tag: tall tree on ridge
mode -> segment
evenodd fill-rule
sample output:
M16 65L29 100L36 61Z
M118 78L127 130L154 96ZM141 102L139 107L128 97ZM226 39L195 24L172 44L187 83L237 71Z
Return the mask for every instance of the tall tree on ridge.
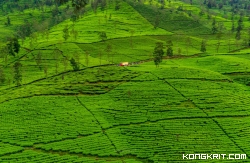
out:
M201 47L200 51L202 52L206 52L206 44L205 40L202 40Z
M212 28L212 34L214 34L218 31L218 27L217 27L215 18L213 19Z
M74 8L74 13L77 15L79 15L80 11L84 8L85 8L86 4L87 6L88 0L71 0L72 7ZM55 0L57 3L64 4L68 2L70 0Z
M157 42L155 47L154 50L153 54L154 58L154 60L156 67L159 67L159 63L162 62L163 54L164 54L163 49L163 43L161 42Z
M22 77L21 70L22 64L18 61L16 62L15 63L13 67L14 69L14 80L17 86L20 86L21 85Z
M240 18L238 21L238 25L236 29L237 33L236 34L236 39L239 40L241 39L241 31L243 28L243 18L241 15Z
M6 80L4 72L2 68L0 68L0 84L3 84L5 81Z

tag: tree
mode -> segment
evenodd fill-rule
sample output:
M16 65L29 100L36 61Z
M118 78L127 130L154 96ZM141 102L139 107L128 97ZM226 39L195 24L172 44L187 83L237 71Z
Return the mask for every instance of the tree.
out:
M167 53L166 51L167 56L171 56L169 57L173 56L173 47L172 49L173 44L171 40L170 40L168 41L167 42L167 46L166 44L167 48Z
M164 9L165 5L165 0L160 0L161 5L161 9Z
M161 42L157 42L155 47L154 50L153 54L154 58L154 60L156 67L159 67L159 63L162 62L163 54L164 54L163 49L163 43Z
M85 61L87 68L89 63L89 58L88 57L89 55L87 51L85 53Z
M96 14L96 12L98 5L98 1L97 0L93 0L91 3L91 7L95 14Z
M13 51L18 54L20 49L20 45L17 38L15 38L17 37L13 38Z
M74 8L74 12L75 14L79 14L80 13L82 9L84 9L88 2L88 0L71 0L72 7ZM55 0L58 4L62 5L68 2L70 0Z
M116 34L116 30L117 22L115 19L113 23L114 25L114 29Z
M73 55L77 62L77 64L80 64L80 55L78 51L75 51Z
M16 62L15 63L13 67L14 69L14 81L18 87L19 86L21 85L22 77L21 70L22 64L18 61Z
M70 36L69 33L68 25L67 24L63 30L63 37L65 40L66 41L69 37Z
M77 20L78 16L75 14L71 15L71 18L70 19L73 23L74 25Z
M132 38L135 32L134 30L130 30L130 35L131 33L130 38L130 43L132 50L133 48L133 42Z
M5 64L6 65L7 65L8 59L8 51L9 53L8 48L9 47L5 46L1 49L0 54L2 54L3 61Z
M55 66L56 70L55 68L55 73L58 74L59 62L58 60L55 60Z
M47 40L47 42L49 38L49 34L50 34L48 29L46 29L45 32L44 32Z
M110 53L112 50L112 46L113 45L109 44L106 46L106 50L105 50L107 53L107 57L108 61L110 61L109 58Z
M172 46L173 46L173 44L171 40L167 40L169 41L166 41L166 45L167 47Z
M2 68L0 68L0 84L3 84L5 81L6 80L4 72Z
M234 20L233 19L232 24L231 31L234 32L235 30Z
M250 26L248 29L248 45L250 48Z
M222 32L220 30L218 34L217 32L216 39L217 37L218 41L216 49L217 49L217 53L218 53L220 45L220 41L222 36Z
M178 48L178 54L181 55L181 48Z
M73 35L74 39L77 40L78 32L74 29L74 25L73 24L72 29L70 32L71 35Z
M186 50L188 56L188 51L191 44L191 40L190 37L187 37L186 40Z
M101 65L102 53L103 52L99 51L99 57L100 65Z
M173 56L173 51L172 46L169 46L167 49L167 56L171 56L169 57Z
M117 0L115 2L115 11L119 10L120 8L120 2L121 1Z
M60 55L62 52L56 47L53 52L53 56L54 60L58 60Z
M48 66L46 64L44 67L44 73L46 78L47 78L48 72Z
M216 23L215 17L213 20L212 27L212 33L215 34L218 30Z
M106 32L103 31L99 33L99 37L102 41L107 40L107 37Z
M236 29L237 33L236 34L236 39L239 40L240 40L241 36L241 31L243 28L243 18L241 15L240 18L238 21L238 25Z
M78 71L79 70L79 66L76 62L74 58L71 58L70 62L72 67L74 71Z
M104 11L106 7L107 3L106 0L101 0L101 10Z
M202 40L201 47L200 51L202 52L206 52L206 44L205 40Z
M62 60L62 62L64 66L64 70L65 72L68 66L68 57L64 57Z
M154 29L156 29L159 25L159 16L156 16L154 24Z
M42 62L42 53L43 52L39 51L38 52L35 59L36 63L40 70L42 70L41 64Z
M9 16L7 16L7 22L5 24L6 26L10 26L11 24L11 22Z
M13 50L13 42L11 39L7 44L8 54L14 56L15 56L15 54Z

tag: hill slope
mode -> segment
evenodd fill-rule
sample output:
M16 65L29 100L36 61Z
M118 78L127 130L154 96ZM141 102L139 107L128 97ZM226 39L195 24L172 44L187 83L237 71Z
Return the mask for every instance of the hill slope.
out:
M220 159L206 160L204 162L232 162L228 159L229 154L242 154L248 159L237 159L237 162L249 162L250 154L249 145L250 110L249 65L248 47L238 53L229 52L246 46L228 36L224 33L219 42L215 35L208 34L211 26L207 24L202 24L206 21L203 17L199 23L181 11L174 12L172 16L173 21L164 21L171 18L169 10L172 6L166 4L164 9L159 13L150 5L121 1L119 10L116 9L117 1L107 1L106 10L101 10L100 3L96 13L91 9L91 5L86 6L86 13L74 23L69 19L59 22L50 28L45 35L39 31L26 38L21 46L20 52L14 57L1 52L0 65L0 79L4 76L5 80L0 87L0 162L76 162L99 163L103 162L120 163L154 163L177 162L191 162L183 159L183 155L195 153L216 154L226 154L225 160ZM153 54L156 42L162 42L164 46L164 56L159 68L155 67ZM200 8L179 1L173 1L172 8L180 6L191 9L196 16ZM166 46L170 40L173 44L174 56L170 57L166 56ZM207 53L200 53L201 41L207 38ZM117 66L118 63L125 61L139 63L125 67ZM154 17L158 13L161 21L158 28L154 28ZM22 76L21 85L16 85L17 70ZM15 17L18 13L13 11L13 27L20 22ZM34 10L34 18L40 19L41 14L38 10ZM19 70L13 66L18 62L22 64ZM9 26L5 33L11 35L12 30ZM100 32L105 32L107 37L100 37ZM67 29L70 37L64 40ZM27 8L24 13L33 11ZM216 19L222 18L218 14ZM237 44L231 45L234 40ZM200 162L198 159L192 161ZM75 69L76 65L80 68Z

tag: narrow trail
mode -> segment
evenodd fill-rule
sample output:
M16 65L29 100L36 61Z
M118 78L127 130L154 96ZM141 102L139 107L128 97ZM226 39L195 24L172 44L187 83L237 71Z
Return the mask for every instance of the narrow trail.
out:
M106 136L109 140L115 149L118 154L120 155L120 153L117 149L117 148L111 139L107 134L105 131L105 130L102 126L101 124L92 111L85 106L76 95L76 98L81 105L91 114L99 125L104 135L106 135Z

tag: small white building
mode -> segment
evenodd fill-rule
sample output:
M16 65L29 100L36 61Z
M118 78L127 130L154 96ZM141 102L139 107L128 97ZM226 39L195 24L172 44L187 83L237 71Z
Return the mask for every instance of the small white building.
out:
M120 66L128 66L129 64L129 62L122 62L121 61Z

